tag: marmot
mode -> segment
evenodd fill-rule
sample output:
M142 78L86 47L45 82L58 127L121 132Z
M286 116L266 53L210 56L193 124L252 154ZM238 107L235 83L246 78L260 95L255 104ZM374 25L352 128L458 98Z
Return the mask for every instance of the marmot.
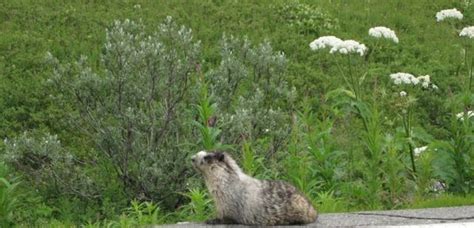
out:
M257 225L283 225L306 224L315 222L317 218L317 213L308 199L293 186L282 181L259 180L244 174L232 157L228 153L216 152L210 153L202 151L191 157L194 168L203 174L206 185L216 205L217 211L217 218L205 222L209 224L234 224Z

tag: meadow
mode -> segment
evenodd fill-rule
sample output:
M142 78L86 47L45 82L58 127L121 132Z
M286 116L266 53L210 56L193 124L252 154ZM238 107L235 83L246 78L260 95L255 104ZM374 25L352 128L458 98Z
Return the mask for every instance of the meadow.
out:
M178 1L125 0L110 2L89 0L59 1L7 0L0 3L0 138L0 227L18 226L79 227L123 227L205 220L214 216L214 206L201 177L191 168L190 157L200 150L220 150L232 154L247 174L264 179L278 179L290 182L307 195L320 212L331 212L474 205L474 98L473 87L474 26L474 2L470 0L405 1L399 0L238 1L226 0ZM461 12L442 15L436 12L454 8Z

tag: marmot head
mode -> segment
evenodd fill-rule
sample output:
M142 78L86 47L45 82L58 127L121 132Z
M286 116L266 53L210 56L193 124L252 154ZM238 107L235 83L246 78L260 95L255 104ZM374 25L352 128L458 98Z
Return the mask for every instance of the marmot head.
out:
M205 172L209 170L213 167L217 166L224 161L224 157L225 157L224 153L220 152L209 153L205 151L200 151L195 155L191 157L192 162L193 166L196 170L201 172Z
M241 171L234 160L231 157L231 156L224 152L212 152L200 151L195 155L191 157L192 163L194 168L205 175L209 174L211 171L216 172L223 171L229 173L237 174Z

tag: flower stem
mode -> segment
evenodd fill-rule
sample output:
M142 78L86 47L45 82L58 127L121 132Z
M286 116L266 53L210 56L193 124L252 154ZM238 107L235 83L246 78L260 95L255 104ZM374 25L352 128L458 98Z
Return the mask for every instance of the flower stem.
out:
M472 72L473 70L474 58L471 58L471 64L469 68L469 79L468 90L470 93L472 86L472 80L473 76Z
M350 84L350 82L348 82L346 75L344 72L344 71L340 65L338 60L337 62L336 60L336 64L338 69L343 77L343 78L346 84L347 83L349 86Z
M404 124L406 136L409 141L408 142L410 156L412 168L413 173L416 174L416 168L414 158L414 151L413 146L410 141L411 135L411 114L409 106L407 109L407 113L404 116Z
M351 56L352 55L348 54L348 64L349 74L351 86L356 98L356 100L359 100L359 95L357 87L357 83L354 78L353 74L352 65Z
M469 81L470 82L466 83L467 88L466 89L466 93L471 93L473 73L474 58L471 57L470 65L469 62L469 54L470 54L469 50L469 46L466 42L465 46L464 59L464 64L466 68L467 72L467 75L469 79ZM466 111L469 107L469 105L465 101L464 108Z

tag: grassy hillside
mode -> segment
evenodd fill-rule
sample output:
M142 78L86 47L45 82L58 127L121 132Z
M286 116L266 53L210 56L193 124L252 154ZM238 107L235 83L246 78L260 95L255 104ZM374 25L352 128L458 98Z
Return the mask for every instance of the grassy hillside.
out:
M290 60L290 76L301 92L312 95L321 94L340 82L337 78L317 68L319 60L309 49L307 44L320 35L333 35L346 39L355 39L363 42L368 40L367 32L370 27L383 25L394 29L402 42L391 51L396 52L398 57L389 72L402 71L429 74L438 81L449 84L448 76L456 73L456 63L460 62L459 48L461 43L451 41L455 35L449 24L438 24L433 15L440 9L456 7L461 9L465 5L457 1L421 1L406 3L393 1L383 4L377 1L367 1L348 2L330 1L304 2L309 6L319 9L336 22L337 27L320 29L313 31L309 28L296 28L282 18L279 12L282 8L282 3L261 1L218 2L208 1L201 2L159 1L122 1L112 4L108 4L91 1L76 1L59 4L55 1L7 1L2 3L1 46L2 54L2 93L12 97L2 100L7 108L3 110L2 136L13 136L17 132L42 125L48 120L44 117L33 115L41 113L48 106L43 99L37 98L46 94L31 95L37 93L42 93L38 84L50 75L43 63L46 51L50 51L59 58L65 60L77 59L80 55L87 55L91 63L96 66L100 64L99 56L102 49L106 29L115 19L143 20L150 30L168 15L173 16L180 23L193 29L195 37L203 42L204 59L210 64L218 64L218 43L223 33L231 34L239 37L248 36L252 41L260 42L267 38L277 50L283 50ZM468 26L473 14L470 7L464 11L465 20L455 23L457 27ZM331 77L329 84L325 77ZM23 91L18 93L13 93L9 91ZM315 26L321 27L316 21Z
M472 90L473 39L458 37L461 29L474 24L474 1L436 0L403 1L399 0L239 1L100 1L8 0L0 2L0 135L5 141L0 144L0 181L0 205L0 225L65 225L118 226L208 219L214 210L201 179L183 159L202 149L225 149L235 156L246 172L258 177L287 180L307 194L322 212L411 207L457 205L473 194L474 180L473 118L468 117L474 102ZM134 57L120 63L120 51L112 52L107 44L117 45L112 33L115 21L127 19L140 24L129 33L138 40L126 44L139 50L140 32L163 42L165 54L142 58L151 62L134 62ZM308 45L319 36L334 35L344 40L353 39L368 46L365 56L329 54L329 49L312 51ZM171 78L174 71L183 70L184 84L168 84L149 99L144 98L149 84L141 78L155 64L166 72L160 77ZM399 72L430 76L437 89L394 85L388 75ZM127 104L133 115L111 105L115 100L114 75L122 75L130 82ZM192 42L183 44L178 35L160 33L166 16L171 16L178 29L182 25L192 30ZM393 29L401 42L397 43L369 36L368 30L376 25ZM437 22L435 16L438 10L456 8L463 12L463 19ZM427 151L414 158L415 148L427 147ZM192 48L199 40L201 45L195 54ZM176 108L169 108L170 101L176 101ZM455 115L464 112L464 121ZM402 90L409 94L405 97L399 97ZM268 41L271 46L259 45Z

